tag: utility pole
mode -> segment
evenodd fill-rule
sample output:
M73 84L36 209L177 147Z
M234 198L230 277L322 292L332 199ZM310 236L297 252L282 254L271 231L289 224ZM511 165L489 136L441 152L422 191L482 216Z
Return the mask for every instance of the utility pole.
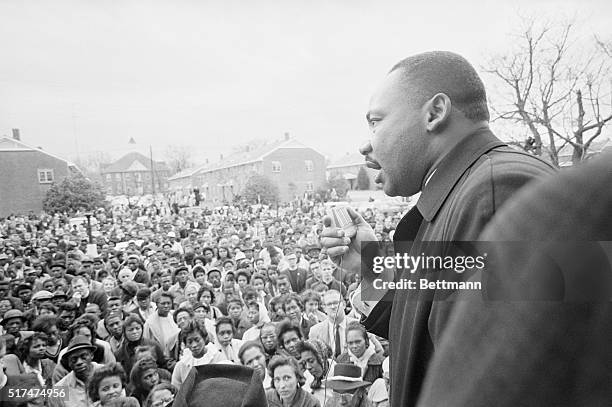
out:
M155 195L155 188L154 169L154 163L153 158L152 147L150 144L150 156L151 174L152 191L152 195Z

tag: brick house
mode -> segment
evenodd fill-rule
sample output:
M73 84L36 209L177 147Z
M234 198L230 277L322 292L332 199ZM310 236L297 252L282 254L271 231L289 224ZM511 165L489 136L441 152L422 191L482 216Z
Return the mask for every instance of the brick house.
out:
M349 183L351 191L357 188L357 177L361 168L365 168L367 174L370 180L370 189L372 190L376 189L375 178L378 172L379 171L365 167L365 157L358 152L348 153L329 163L327 169L328 179L335 176L343 176Z
M165 192L168 187L168 177L170 174L170 169L164 162L158 161L152 162L150 158L139 152L133 151L123 156L114 162L109 164L103 164L100 170L105 188L109 195L126 195L131 196Z
M286 134L284 139L253 149L246 148L215 163L207 163L199 167L183 171L169 178L170 190L179 193L188 193L195 188L199 188L204 204L218 205L226 201L231 202L236 195L240 195L250 176L254 174L259 174L267 177L278 186L281 202L286 202L325 186L325 157L317 151L291 138Z
M67 160L45 151L40 148L33 147L21 142L18 129L13 129L13 138L5 136L0 138L0 217L5 217L11 214L27 214L31 212L38 214L44 209L42 203L46 194L53 182L61 182L64 177L81 172L76 165Z

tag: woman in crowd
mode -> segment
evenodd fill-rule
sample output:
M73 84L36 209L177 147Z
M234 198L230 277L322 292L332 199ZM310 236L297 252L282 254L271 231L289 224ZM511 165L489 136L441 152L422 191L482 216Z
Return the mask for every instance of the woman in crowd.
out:
M326 315L321 309L321 297L318 293L311 289L307 289L301 294L301 298L303 302L305 308L304 312L308 318L312 320L317 322L321 322L327 319Z
M231 259L231 256L229 251L226 247L222 246L218 246L218 253L217 262L216 260L215 266L219 267L223 267L224 260Z
M319 402L324 406L326 399L331 398L331 390L325 388L323 380L327 377L328 373L333 365L332 356L332 352L329 346L322 341L317 339L311 339L298 344L298 351L300 352L302 365L312 376L313 380L309 385L310 391Z
M251 283L252 287L256 290L257 296L257 301L267 309L269 305L269 299L270 301L269 295L266 291L265 287L266 283L266 277L262 274L256 273L251 276Z
M135 315L131 315L126 318L123 326L124 332L124 341L116 355L117 360L121 361L122 366L126 372L131 372L133 366L135 362L135 350L137 346L145 345L153 347L156 356L158 367L165 367L165 359L160 345L156 342L143 338L143 327L144 325L141 319Z
M17 309L15 300L11 297L4 297L0 299L0 322L3 318L5 313L10 310L13 309Z
M52 377L55 366L54 362L46 358L45 352L47 347L48 337L44 332L36 332L32 335L27 337L18 343L17 348L17 355L13 354L6 355L3 359L6 374L10 376L22 374L35 374L41 386L50 386L52 383Z
M153 357L144 357L135 363L130 373L130 385L132 389L130 396L136 398L139 402L142 405L148 396L153 387L162 381L157 363Z
M64 343L58 329L58 319L53 316L39 316L34 322L31 329L36 332L42 332L46 334L48 338L47 345L45 353L45 357L51 360L55 363L57 363L60 352L64 347Z
M198 293L198 301L209 306L210 310L207 316L210 320L215 321L219 318L223 316L223 315L219 308L213 305L215 300L215 295L213 289L207 286L202 286Z
M272 322L279 322L283 321L286 317L284 309L285 296L281 295L278 295L270 299L269 306L269 312L270 318Z
M194 279L199 285L201 287L205 285L206 283L206 271L204 267L203 261L205 261L200 257L196 257L196 261L198 261L197 265L193 267L192 272Z
M297 349L297 344L303 340L301 329L287 321L281 323L278 327L277 334L277 341L281 352L278 353L283 354L287 355L285 356L290 356L298 360L300 359L300 355Z
M363 326L357 321L352 321L347 324L346 331L346 338L347 350L336 358L336 363L348 363L356 365L361 368L363 380L372 383L377 379L383 377L383 370L382 365L384 358L381 353L376 353L374 344L371 343L367 332Z
M106 293L108 297L112 296L112 292L114 291L117 286L117 281L115 278L111 277L107 277L102 280L103 288L104 292Z
M209 339L208 330L199 322L194 320L189 322L181 331L181 337L183 338L184 344L189 350L189 352L185 352L174 368L172 376L172 384L178 387L182 384L193 367L213 363L219 363L227 360L224 356L222 352L209 351L208 347Z
M116 405L117 401L122 401L121 405L124 406L138 407L139 405L137 400L133 398L125 398L126 376L125 372L119 363L112 363L95 370L87 386L87 393L90 399L93 403L92 407L106 407L112 405Z
M271 322L262 325L259 335L260 340L265 352L266 362L269 362L273 356L277 355L278 345L276 331L276 325Z
M150 392L148 397L142 407L167 407L171 405L177 392L177 388L170 383L162 382L152 388Z
M321 407L320 402L312 395L301 388L305 384L305 380L296 360L290 357L276 356L271 361L268 367L270 377L272 378L272 388L266 391L266 395L269 407Z

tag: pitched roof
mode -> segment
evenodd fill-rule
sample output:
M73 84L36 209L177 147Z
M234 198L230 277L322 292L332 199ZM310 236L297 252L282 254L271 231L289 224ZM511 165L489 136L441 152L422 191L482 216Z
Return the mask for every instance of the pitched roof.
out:
M365 165L365 160L363 155L356 151L356 152L347 153L343 156L338 158L330 163L327 168L329 169L345 167L350 166L361 165Z
M54 158L65 162L68 168L81 172L81 170L72 162L56 155L48 152L40 148L33 147L19 140L6 136L2 136L0 139L0 151L36 151Z
M101 169L101 173L132 172L147 172L151 171L151 162L150 158L138 152L131 152L112 163L103 165ZM165 163L160 161L154 161L154 171L169 171L169 169Z
M323 156L320 152L294 139L291 138L287 140L280 140L270 143L265 144L257 148L250 150L244 150L230 155L217 162L205 164L199 166L184 170L170 177L170 180L178 179L192 176L199 173L211 172L218 170L257 162L261 161L267 156L279 149L311 149Z

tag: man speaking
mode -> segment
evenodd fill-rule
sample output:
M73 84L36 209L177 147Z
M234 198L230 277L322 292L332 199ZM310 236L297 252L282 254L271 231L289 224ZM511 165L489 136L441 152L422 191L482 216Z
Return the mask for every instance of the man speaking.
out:
M484 85L473 67L462 56L449 52L436 51L415 55L402 60L393 67L372 97L366 117L372 133L372 139L360 149L369 167L380 170L377 179L388 196L409 196L422 192L418 202L400 221L393 238L396 252L421 255L424 241L474 241L500 207L521 188L529 182L552 171L552 167L539 159L509 147L492 133L489 127L489 115ZM373 301L356 301L355 305L366 317L363 323L369 331L389 339L391 367L390 378L390 401L392 406L415 406L430 361L447 323L453 304L447 301L435 301L436 292L417 289L379 292L362 298ZM348 210L356 229L348 237L343 230L331 227L331 218L325 218L326 225L321 241L330 257L344 266L360 272L361 242L376 240L373 230L356 212ZM395 280L414 278L408 270L398 271Z

